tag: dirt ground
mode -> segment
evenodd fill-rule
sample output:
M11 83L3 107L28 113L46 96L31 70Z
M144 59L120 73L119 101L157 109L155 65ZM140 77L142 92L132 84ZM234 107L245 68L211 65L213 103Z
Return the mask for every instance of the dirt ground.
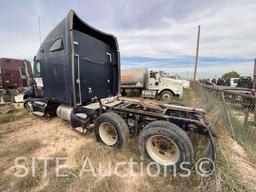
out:
M138 145L136 137L130 138L129 142L122 151L114 151L96 142L93 131L82 134L72 129L69 123L56 117L54 118L41 118L27 113L22 109L17 109L15 112L6 118L0 117L3 120L0 125L0 191L95 191L118 192L124 191L131 192L158 191L256 191L256 167L251 162L245 150L224 131L221 134L218 140L218 158L216 162L216 171L210 178L203 178L199 176L193 170L191 176L187 178L183 178L173 175L153 177L145 176L141 176L141 165L135 165L135 171L131 174L126 174L128 170L127 166L121 166L119 170L123 175L108 175L106 171L114 169L107 164L110 162L114 165L118 162L122 161L127 162L131 159L146 164L140 157L138 149ZM93 167L98 167L99 162L103 162L103 167L102 171L107 174L101 176L97 175L95 176L90 172L84 172L83 176L79 177L82 166L88 156ZM18 169L15 165L15 159L18 157L26 157L19 163L28 168L28 175L25 177L17 177L16 174L22 174L22 170ZM192 106L196 104L196 99L193 93L187 92L182 102ZM56 158L62 158L60 165L61 173L67 175L64 177L56 177ZM44 176L45 166L40 157L51 157L47 165L47 176ZM33 176L33 164L36 168Z

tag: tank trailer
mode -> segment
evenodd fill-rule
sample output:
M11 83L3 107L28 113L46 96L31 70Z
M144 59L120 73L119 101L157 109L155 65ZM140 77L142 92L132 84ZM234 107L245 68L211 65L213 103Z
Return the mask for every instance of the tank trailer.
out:
M153 98L162 99L166 101L170 101L172 100L174 96L182 97L183 93L183 81L178 79L170 78L169 79L168 74L162 71L145 68L132 68L130 69L125 69L121 70L121 93L122 95L137 96L141 96L145 98Z
M72 128L84 133L90 129L94 129L95 134L97 141L115 149L122 149L127 143L130 135L138 136L139 149L142 155L150 162L156 162L162 168L167 168L170 172L176 167L178 172L182 162L189 162L191 167L193 161L194 155L192 143L188 133L192 132L208 139L208 145L205 146L205 156L215 160L214 133L210 124L205 117L206 112L201 109L165 104L161 105L143 100L125 100L120 97L120 54L117 39L113 35L102 32L89 25L80 19L72 9L68 14L49 34L41 45L34 59L33 76L30 87L26 92L24 98L24 107L36 115L45 117L56 115L61 118L70 122Z

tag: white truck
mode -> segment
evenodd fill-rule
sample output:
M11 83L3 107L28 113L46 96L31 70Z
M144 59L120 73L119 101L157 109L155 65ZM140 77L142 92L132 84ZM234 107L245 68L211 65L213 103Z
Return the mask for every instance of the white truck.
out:
M182 81L174 79L168 78L163 71L155 70L150 70L147 68L132 68L130 69L125 69L121 70L121 91L122 95L137 96L141 96L147 98L160 98L164 100L170 100L174 97L172 96L177 96L182 97L183 95L183 86Z
M190 86L190 81L182 79L180 76L167 74L168 77L172 79L180 80L182 82L183 86L184 89L188 89Z
M230 87L236 87L238 83L239 79L240 78L230 78Z

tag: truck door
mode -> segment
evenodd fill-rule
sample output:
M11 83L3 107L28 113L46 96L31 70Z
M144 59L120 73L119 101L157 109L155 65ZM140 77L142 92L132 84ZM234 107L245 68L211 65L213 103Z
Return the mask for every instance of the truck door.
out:
M88 101L92 98L102 98L112 96L114 89L113 82L114 84L114 78L115 70L117 70L117 66L114 66L112 63L114 56L113 52L109 45L99 40L84 33L75 30L74 34L75 60L75 76L77 99L77 104L80 104L85 101Z
M9 71L5 71L4 75L3 73L4 76L3 81L4 79L4 84L5 88L14 88L14 82L12 73Z
M159 82L160 84L159 79L159 72L151 71L150 70L149 77L149 89L152 90L158 90L159 88Z
M81 87L80 74L81 76L80 69L80 55L78 53L78 46L76 46L76 51L74 57L75 57L74 60L74 64L75 78L74 76L75 80L75 85L76 99L76 103L77 105L81 105L82 104ZM76 45L78 45L77 43Z

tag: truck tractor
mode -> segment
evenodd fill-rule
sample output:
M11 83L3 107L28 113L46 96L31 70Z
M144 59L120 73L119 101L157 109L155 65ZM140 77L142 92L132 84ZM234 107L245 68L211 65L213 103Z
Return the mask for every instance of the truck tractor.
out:
M183 86L182 81L170 78L169 79L163 71L155 70L150 70L146 68L133 68L131 69L125 69L121 70L121 91L122 95L134 96L141 96L145 98L157 98L169 101L173 99L174 96L177 96L182 97L183 93Z
M34 79L31 83L31 87L26 91L24 107L36 115L46 117L57 115L59 117L70 122L72 128L83 133L90 129L94 130L97 141L107 146L120 150L126 145L130 135L138 136L139 149L142 155L150 162L156 162L161 168L173 171L175 166L177 171L180 170L182 162L187 162L186 166L191 167L193 163L194 155L194 147L189 136L192 132L208 139L208 143L205 147L205 153L203 155L215 160L214 132L211 125L207 120L205 116L206 112L202 109L164 104L160 105L151 101L139 100L125 100L120 97L120 53L117 40L115 36L100 31L89 25L80 19L72 9L68 14L48 35L40 47L34 60Z
M13 102L14 96L26 89L29 85L29 81L32 75L32 70L30 62L26 60L7 58L0 58L0 103L3 102Z

